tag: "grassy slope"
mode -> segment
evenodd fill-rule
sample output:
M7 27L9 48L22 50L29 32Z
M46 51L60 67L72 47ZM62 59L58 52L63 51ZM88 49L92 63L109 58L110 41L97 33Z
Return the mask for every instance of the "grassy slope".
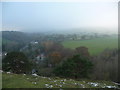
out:
M37 76L25 75L9 74L3 73L3 80L2 85L3 83L3 88L50 88L50 86L54 86L51 88L84 88L82 87L87 88L105 88L107 86L112 86L116 87L118 86L113 83L109 81L96 81L84 80L76 81L72 79L65 79L56 77L52 78L46 77ZM95 86L91 84L91 82L95 83L99 86ZM48 84L48 86L47 86L44 84Z
M12 42L16 43L17 42L6 39L2 38L2 42L3 44L7 44Z
M88 47L89 51L91 55L99 54L101 52L105 49L108 48L112 49L113 48L118 48L118 38L114 36L115 37L112 36L110 37L102 38L98 38L89 40L75 41L66 41L62 42L63 46L67 48L75 49L75 48L80 46L84 46Z
M6 44L13 43L17 43L14 41L9 40L2 38L0 38L0 46L1 48L2 44Z

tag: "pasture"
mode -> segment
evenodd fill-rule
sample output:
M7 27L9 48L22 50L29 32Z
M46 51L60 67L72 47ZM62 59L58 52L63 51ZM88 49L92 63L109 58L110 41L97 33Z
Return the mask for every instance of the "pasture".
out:
M78 40L74 41L76 40L71 40L62 42L62 44L65 48L69 48L74 49L78 47L83 46L87 47L91 55L96 55L102 52L106 49L109 49L118 48L118 37L116 36L109 36L111 37L106 37L96 38L88 40Z

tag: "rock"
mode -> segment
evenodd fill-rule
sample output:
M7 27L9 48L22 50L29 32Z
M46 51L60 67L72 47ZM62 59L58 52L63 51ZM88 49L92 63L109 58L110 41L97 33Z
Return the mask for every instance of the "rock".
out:
M36 74L31 74L34 76L39 76Z
M12 72L7 72L7 74L10 74Z

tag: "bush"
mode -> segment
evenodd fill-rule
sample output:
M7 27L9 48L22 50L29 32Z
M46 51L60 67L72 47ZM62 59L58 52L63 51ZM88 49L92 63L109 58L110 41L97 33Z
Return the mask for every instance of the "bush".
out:
M5 71L12 71L14 73L25 73L31 71L31 67L32 65L26 56L21 52L10 52L10 54L9 52L3 60L3 65L2 69Z
M57 76L67 77L74 78L84 78L88 77L88 74L89 72L92 68L93 64L90 62L92 61L90 61L86 58L80 56L80 55L77 55L73 56L74 57L68 59L61 64L61 65L56 67L54 70L54 74Z

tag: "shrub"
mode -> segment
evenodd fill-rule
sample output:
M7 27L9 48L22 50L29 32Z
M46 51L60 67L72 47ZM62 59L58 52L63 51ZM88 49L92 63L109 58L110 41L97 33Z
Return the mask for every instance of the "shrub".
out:
M73 57L66 60L60 65L55 68L54 70L54 74L57 76L67 77L76 78L83 78L88 77L89 72L92 68L93 65L91 61L90 61L86 58L79 55L77 55L73 56Z
M2 69L5 71L12 71L14 73L23 73L28 72L32 69L31 68L32 65L26 56L21 52L11 52L6 55L6 56L3 60L3 65Z

